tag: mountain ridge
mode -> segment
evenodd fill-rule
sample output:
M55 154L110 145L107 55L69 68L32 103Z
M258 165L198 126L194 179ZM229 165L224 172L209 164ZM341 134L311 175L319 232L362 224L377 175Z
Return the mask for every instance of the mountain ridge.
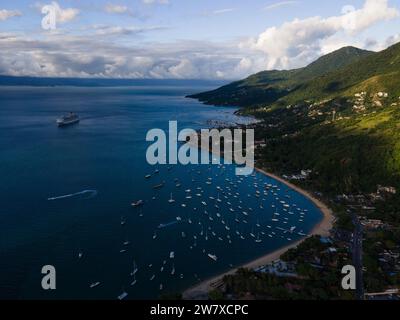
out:
M388 70L384 62L392 59L395 67L399 67L400 58L394 58L399 56L400 44L396 44L380 52L374 52L351 47L344 47L321 57L304 68L280 71L276 70L259 72L245 79L237 81L214 90L189 96L199 100L206 104L223 105L229 105L247 108L270 104L283 105L297 103L302 100L334 98L335 94L342 95L346 93L352 94L355 90L346 90L374 76L388 74L397 70Z

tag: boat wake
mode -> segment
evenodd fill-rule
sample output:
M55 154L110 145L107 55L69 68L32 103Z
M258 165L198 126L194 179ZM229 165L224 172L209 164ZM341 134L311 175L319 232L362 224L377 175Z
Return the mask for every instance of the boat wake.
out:
M164 224L160 224L158 227L158 229L162 229L167 228L174 225L179 223L181 221L175 221L168 223Z
M86 200L86 199L90 199L96 197L98 193L97 190L84 190L76 193L65 195L53 197L46 199L49 201L54 201L59 200L72 198L79 197Z

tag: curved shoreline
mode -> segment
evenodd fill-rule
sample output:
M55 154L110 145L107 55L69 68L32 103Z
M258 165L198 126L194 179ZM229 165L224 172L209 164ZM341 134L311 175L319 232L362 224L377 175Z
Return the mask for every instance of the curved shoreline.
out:
M311 201L321 212L323 216L322 220L316 225L314 227L309 235L296 242L272 252L266 255L252 261L237 268L232 269L226 272L202 282L188 289L183 292L183 299L188 300L204 300L208 299L208 292L216 288L224 276L235 274L240 268L254 269L272 262L280 258L280 256L290 249L294 248L311 236L317 235L328 236L331 229L332 229L334 218L332 211L321 201L317 199L310 193L276 175L259 168L255 168L256 171L276 180L284 184L290 188L301 194Z

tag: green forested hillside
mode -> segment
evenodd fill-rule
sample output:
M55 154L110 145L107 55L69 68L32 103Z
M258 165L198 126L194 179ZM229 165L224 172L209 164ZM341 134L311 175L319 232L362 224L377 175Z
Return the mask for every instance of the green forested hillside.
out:
M198 94L189 97L198 99L208 104L223 105L233 105L243 107L248 107L256 105L269 104L274 103L292 93L297 91L307 82L353 63L361 58L371 55L372 52L359 49L352 47L346 47L322 57L304 68L285 71L272 70L274 71L264 71L251 76L246 79L229 84L213 91Z
M383 223L382 227L363 230L363 257L361 264L365 292L377 292L400 286L399 263L382 259L388 251L399 253L400 191L400 43L381 52L373 53L351 48L344 48L320 59L306 68L288 71L261 72L246 79L195 97L207 103L236 105L242 107L240 112L257 116L261 121L255 126L256 140L266 142L256 153L257 166L293 180L301 186L315 192L330 204L336 216L335 228L354 232L354 216L360 219L377 219ZM227 294L241 297L250 291L257 298L271 298L289 297L293 300L306 295L311 298L316 291L319 298L348 298L334 284L339 282L334 273L323 274L312 267L303 260L309 255L314 258L317 254L314 249L321 243L310 239L305 241L310 245L308 249L299 247L296 251L287 254L282 258L296 263L298 273L306 276L305 282L298 282L298 291L289 290L275 277L248 272L240 272L224 279ZM307 179L297 180L302 169L312 171ZM376 192L381 186L389 187L390 194ZM351 252L353 246L348 242L345 252ZM307 287L312 287L311 294L307 295ZM339 270L328 266L325 270ZM338 261L339 265L349 262ZM271 285L263 287L266 281ZM326 279L333 280L329 284Z
M206 103L236 105L243 107L241 112L253 114L265 121L256 129L257 139L266 139L267 145L260 160L267 169L282 173L295 173L302 169L312 169L314 173L313 182L321 190L334 193L349 192L370 192L375 190L378 184L400 186L400 43L381 52L373 53L350 47L346 47L321 58L305 68L287 71L268 71L259 73L248 78L213 91L195 96Z

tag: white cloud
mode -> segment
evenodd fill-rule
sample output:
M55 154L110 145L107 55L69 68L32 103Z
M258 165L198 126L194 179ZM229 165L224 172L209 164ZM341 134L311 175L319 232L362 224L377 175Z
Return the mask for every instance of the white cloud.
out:
M384 47L387 47L395 44L399 42L400 42L400 33L398 33L394 35L389 37L386 41L384 45Z
M217 16L233 12L237 10L237 8L222 8L224 9L219 9L212 11L205 11L201 14L204 16L210 17L213 16Z
M20 11L16 10L9 10L4 9L0 10L0 21L3 21L13 17L17 17L22 15Z
M109 13L118 14L125 14L130 13L130 9L127 6L123 5L111 4L107 4L105 7L105 11Z
M98 26L93 29L86 29L84 34L73 36L69 34L47 34L45 39L32 39L17 34L13 35L0 33L0 74L26 76L84 77L131 78L147 78L212 79L219 78L234 79L242 77L257 70L251 69L253 64L246 64L242 59L250 54L246 49L239 49L235 43L216 43L205 41L180 41L168 43L142 43L136 46L131 44L127 46L125 42L113 42L116 37L108 37L106 42L103 37L114 33L126 33L133 34L150 28L128 28L128 30L111 27ZM101 32L104 34L92 35Z
M236 8L227 8L225 9L221 9L213 11L212 14L217 15L227 13L232 12L236 10Z
M299 3L299 1L280 1L282 2L277 2L272 4L265 7L264 6L264 10L268 10L267 11L275 9L282 7Z
M379 22L397 17L399 13L396 9L389 7L387 0L367 0L362 8L358 10L353 9L340 15L325 18L313 17L306 19L296 19L276 27L269 28L256 38L217 43L211 41L139 42L132 41L137 35L164 28L156 26L119 26L97 25L81 29L79 35L63 32L46 33L37 37L19 33L0 33L0 74L27 76L88 77L136 78L237 79L265 69L301 67L322 55L347 45L353 45L369 49L380 50L400 40L400 33L382 41L361 38L360 32ZM349 18L354 16L358 19L352 22Z
M314 60L317 56L321 54L323 45L328 39L341 33L355 35L368 28L378 22L395 18L399 16L398 10L388 6L388 0L366 0L364 6L358 10L351 10L341 15L324 18L318 16L305 19L296 19L290 22L285 23L279 27L272 27L267 29L256 39L249 43L253 49L262 51L267 55L268 63L266 67L269 69L278 68L286 68L303 66L307 62Z
M157 4L161 4L164 5L169 4L169 0L142 0L143 3L147 5Z
M142 27L130 26L126 27L116 26L100 25L96 25L92 27L95 31L97 35L104 36L130 35L133 35L147 32L151 31L162 30L166 29L166 27L158 26L152 26Z
M63 8L55 1L54 1L50 4L46 4L55 8L56 14L57 23L65 23L73 20L79 15L80 11L79 9L73 8ZM35 7L40 11L44 5L40 3L37 3L33 6Z

